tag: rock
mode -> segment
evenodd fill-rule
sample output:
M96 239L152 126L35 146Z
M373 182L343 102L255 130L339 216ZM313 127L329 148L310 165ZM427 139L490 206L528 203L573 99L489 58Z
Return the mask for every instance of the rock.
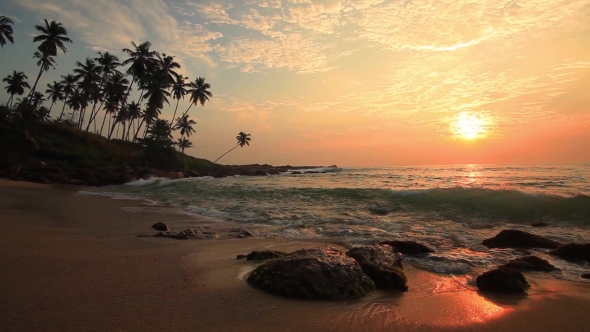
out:
M581 275L581 278L586 279L590 279L590 273L585 273Z
M247 279L248 283L254 287L273 294L291 298L325 300L357 299L365 295L371 290L375 288L373 281L364 273L357 262L336 249L331 247L321 247L323 248L305 249L297 251L280 258L270 260L256 268Z
M241 255L237 255L236 258L236 259L240 260L238 259L246 259L247 257L247 255L239 254Z
M482 244L490 248L522 248L526 249L533 248L538 248L555 249L560 244L556 241L550 240L537 235L518 230L503 230L493 238L484 240Z
M415 255L433 253L434 250L422 244L418 243L414 241L384 241L379 244L386 244L391 246L398 250L401 253L405 255Z
M267 171L259 170L254 172L254 176L266 176L269 175L265 172Z
M534 227L547 227L551 225L548 224L543 222L540 222L536 223L532 223L531 226Z
M549 252L551 254L567 260L580 261L586 261L590 262L590 243L570 243L566 244L562 244L555 249Z
M550 272L558 269L547 261L539 257L530 255L530 256L519 257L519 258L512 260L498 268L510 268L515 269L521 271L533 271Z
M346 255L356 260L360 265L362 269L373 281L378 289L383 289L408 290L407 279L403 271L402 256L392 247L388 245L367 245L359 247L353 248L346 253Z
M488 271L477 277L476 282L479 290L483 291L499 293L526 293L526 292L530 286L522 273L518 270L507 268L499 268L489 271Z
M303 173L299 171L298 171L294 171L290 173L293 175L299 175Z
M260 251L254 251L248 254L246 258L250 261L256 261L260 262L285 256L287 254L284 252L277 251L271 250L264 250Z
M165 232L165 231L169 231L169 227L165 224L161 222L158 222L151 226L154 230Z

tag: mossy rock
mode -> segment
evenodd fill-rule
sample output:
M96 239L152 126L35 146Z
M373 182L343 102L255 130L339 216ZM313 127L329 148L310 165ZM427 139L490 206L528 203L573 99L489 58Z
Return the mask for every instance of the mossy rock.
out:
M356 260L361 266L363 270L373 281L378 289L408 290L407 279L403 271L402 256L392 247L388 245L366 245L359 247L353 248L346 253L346 255Z
M525 293L531 287L522 273L517 270L509 268L498 268L484 273L476 278L476 281L479 291L511 294L521 294Z
M336 300L357 299L365 295L371 290L375 288L375 284L363 271L357 262L333 247L323 247L311 249L302 249L282 257L270 260L257 267L249 276L247 280L249 284L256 288L260 289L272 294L291 298L317 300Z

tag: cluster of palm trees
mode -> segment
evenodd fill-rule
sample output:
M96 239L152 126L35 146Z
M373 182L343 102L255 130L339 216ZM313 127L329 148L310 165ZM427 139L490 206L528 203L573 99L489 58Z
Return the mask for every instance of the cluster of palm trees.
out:
M7 84L5 90L11 96L6 104L9 108L26 106L34 109L39 118L49 121L49 115L55 103L63 101L63 106L56 121L74 126L79 130L92 131L109 139L116 137L122 140L139 141L150 139L164 144L177 145L181 152L193 146L188 139L195 131L193 126L197 123L188 116L191 106L199 104L204 105L212 96L209 85L204 78L199 77L192 81L177 72L181 67L172 56L154 51L150 42L132 43L132 47L123 49L128 58L121 62L118 57L108 52L99 52L95 58L88 58L83 62L77 62L72 74L62 75L61 80L48 84L44 94L36 90L42 74L56 67L55 58L60 50L67 54L66 44L73 41L67 37L67 31L61 23L44 20L44 24L34 26L41 33L32 40L39 45L34 55L40 70L32 87L28 82L28 77L22 72L15 71L2 80ZM0 44L3 48L7 42L13 43L12 30L12 21L4 16L0 16ZM159 118L165 104L170 104L170 97L177 100L172 122ZM177 117L179 103L187 95L190 101L190 106ZM139 91L139 98L133 101L129 100L133 88ZM172 141L172 131L179 131L181 136L176 143ZM28 89L27 97L15 99L15 96L24 96ZM46 101L50 102L50 108L43 106ZM102 120L99 124L99 114L103 114ZM66 107L70 110L66 114Z

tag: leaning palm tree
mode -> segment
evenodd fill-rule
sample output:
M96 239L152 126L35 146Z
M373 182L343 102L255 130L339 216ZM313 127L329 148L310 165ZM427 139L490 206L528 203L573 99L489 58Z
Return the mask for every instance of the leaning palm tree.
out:
M12 104L14 95L23 95L25 91L25 87L30 89L30 86L27 81L28 77L24 72L13 71L13 74L8 76L3 79L3 82L9 83L5 88L6 92L11 95L7 103L11 108Z
M62 83L63 101L67 101L69 96L73 93L75 86L76 80L75 76L69 74L65 76L62 75L62 78L61 85ZM61 121L62 117L64 113L67 102L64 102L58 121Z
M180 151L183 153L186 148L191 148L195 146L187 139L181 138L180 137L176 143L178 146Z
M174 57L165 54L159 55L161 54L156 53L156 70L159 71L165 81L163 84L166 85L170 85L174 83L176 79L180 76L175 70L181 68L180 64L174 61Z
M177 125L175 129L176 130L180 130L181 138L184 138L185 136L190 137L195 131L195 130L192 125L196 124L195 120L189 119L189 115L185 115L185 116L177 120Z
M5 16L0 16L0 45L3 49L3 47L7 42L8 41L14 44L13 34L13 30L12 25L14 24L12 20L12 19L9 18Z
M51 68L55 68L56 63L52 56L47 53L43 52L35 52L33 58L37 58L38 59L37 64L40 68L40 70L36 80L29 94L30 97L36 90L36 87L43 72L47 71Z
M134 130L135 128L135 120L141 119L142 113L140 104L135 102L136 101L133 101L127 105L127 113L128 119L130 123L127 129L126 137L127 141L129 139L129 135L132 127L132 125Z
M63 86L61 82L57 82L55 81L51 84L47 84L47 90L45 91L52 102L50 108L49 107L49 112L51 112L52 108L56 101L60 101L63 100Z
M215 163L224 156L238 147L238 146L243 147L246 145L250 146L249 142L251 141L250 134L247 134L243 132L241 132L236 136L237 144L237 145L225 153L214 161L214 163Z
M199 77L194 81L188 84L189 88L188 93L190 96L190 104L188 108L181 117L182 118L187 115L191 107L199 103L204 106L205 102L210 100L208 99L212 97L212 93L209 90L211 87L209 83L205 83L205 78ZM174 127L179 123L177 123L172 127Z
M59 22L54 21L48 22L46 18L44 21L45 25L36 25L35 28L43 34L34 37L33 42L41 42L38 48L39 51L48 55L49 56L57 56L58 48L62 50L64 54L68 52L64 44L66 42L72 43L71 39L67 37L67 31L63 25Z
M172 84L171 87L171 91L173 98L177 100L177 102L174 113L172 119L174 120L176 115L179 104L179 100L184 99L184 97L187 93L187 85L184 80L189 78L187 77L183 77L182 75L178 75Z

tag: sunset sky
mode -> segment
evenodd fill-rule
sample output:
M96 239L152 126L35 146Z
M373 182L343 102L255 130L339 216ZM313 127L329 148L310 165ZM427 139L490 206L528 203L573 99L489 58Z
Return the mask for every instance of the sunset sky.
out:
M590 161L590 2L583 0L268 0L183 1L171 0L4 0L0 5L0 14L14 18L15 44L7 44L0 51L0 74L3 78L14 70L24 71L33 83L38 71L32 56L36 46L31 39L42 19L62 21L73 41L67 55L57 55L58 68L42 76L41 87L74 70L75 63L106 49L124 59L121 49L149 39L156 51L176 56L190 80L203 75L212 86L213 99L203 107L193 107L190 114L198 123L189 154L213 160L235 145L235 136L240 130L252 134L252 146L234 151L221 160L225 163L258 163L302 165L380 166L470 163L522 163ZM163 118L171 118L175 103L163 111ZM3 82L0 102L7 101ZM179 108L189 107L186 99Z

